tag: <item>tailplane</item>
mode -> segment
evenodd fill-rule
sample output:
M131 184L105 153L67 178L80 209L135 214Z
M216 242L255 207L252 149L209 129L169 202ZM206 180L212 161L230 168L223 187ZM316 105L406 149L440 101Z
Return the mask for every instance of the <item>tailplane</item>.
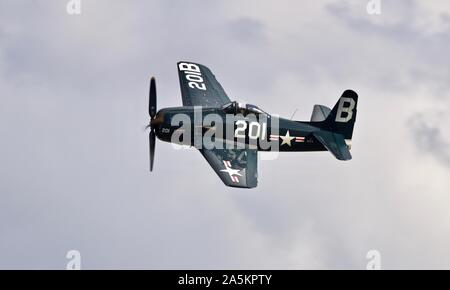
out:
M327 131L320 130L312 133L317 140L331 153L339 160L351 160L352 158L351 153L350 155L349 147L341 134L339 134Z
M311 117L311 122L318 122L323 121L327 118L331 111L331 109L325 106L315 104L313 110Z

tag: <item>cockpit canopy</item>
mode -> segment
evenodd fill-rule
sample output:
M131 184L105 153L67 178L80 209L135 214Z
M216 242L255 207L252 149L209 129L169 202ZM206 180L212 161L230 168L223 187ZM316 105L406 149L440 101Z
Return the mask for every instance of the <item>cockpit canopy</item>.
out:
M267 115L267 113L262 110L258 107L254 105L251 104L239 103L235 101L230 103L229 103L222 106L222 109L225 113L230 114L243 114L241 115L253 114L258 115L263 114Z

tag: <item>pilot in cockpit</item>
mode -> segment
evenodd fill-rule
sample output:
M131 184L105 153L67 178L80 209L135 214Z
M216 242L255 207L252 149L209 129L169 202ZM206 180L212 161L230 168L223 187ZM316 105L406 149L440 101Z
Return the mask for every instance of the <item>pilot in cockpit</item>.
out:
M243 114L241 115L253 114L257 115L262 114L268 114L256 106L254 105L249 104L241 103L235 101L224 105L222 108L223 111L228 114Z

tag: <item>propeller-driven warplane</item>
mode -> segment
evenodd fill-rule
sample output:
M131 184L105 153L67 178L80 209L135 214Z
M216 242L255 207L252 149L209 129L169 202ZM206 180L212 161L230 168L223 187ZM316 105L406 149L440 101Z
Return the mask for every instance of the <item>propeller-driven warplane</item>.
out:
M294 152L305 151L329 151L339 160L350 160L352 157L350 153L352 136L357 110L358 95L353 90L346 90L332 109L322 105L315 105L312 114L310 121L295 121L271 115L253 105L231 101L213 74L206 66L190 62L183 61L178 63L178 69L183 106L167 108L157 111L157 103L155 79L151 77L149 99L150 131L149 135L150 151L150 171L153 170L156 137L162 141L191 146L197 148L227 187L253 188L257 186L257 169L258 151Z

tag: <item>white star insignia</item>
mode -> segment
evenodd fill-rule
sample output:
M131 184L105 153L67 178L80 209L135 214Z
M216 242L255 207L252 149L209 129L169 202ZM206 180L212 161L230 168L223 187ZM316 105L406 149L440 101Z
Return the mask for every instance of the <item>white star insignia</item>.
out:
M282 140L282 142L280 146L282 146L284 144L289 145L287 146L291 146L291 141L296 138L295 137L291 137L290 134L289 130L288 130L285 136L280 136L280 137Z

